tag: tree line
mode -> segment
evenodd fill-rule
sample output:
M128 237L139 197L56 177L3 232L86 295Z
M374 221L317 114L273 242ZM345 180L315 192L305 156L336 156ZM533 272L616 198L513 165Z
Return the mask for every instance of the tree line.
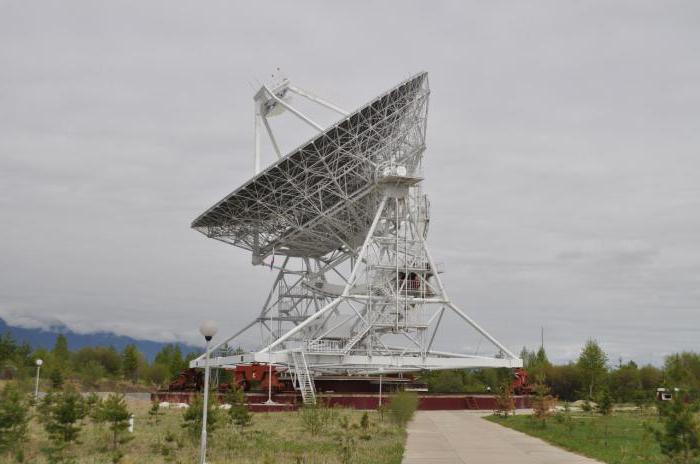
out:
M524 347L520 354L532 384L546 384L551 394L563 401L596 400L607 394L617 403L640 403L653 401L658 387L678 388L691 398L700 398L700 354L692 352L683 352L670 355L665 358L663 366L659 367L648 364L640 366L633 361L623 362L619 360L613 363L597 341L590 339L583 346L577 359L566 364L555 365L550 361L544 348L531 351ZM508 369L475 369L431 372L420 376L427 383L430 391L437 392L473 392L498 391L503 384L512 381L512 372Z
M657 387L678 388L694 398L700 398L700 353L682 352L666 356L663 366L639 365L633 361L613 363L597 341L590 339L583 346L577 359L569 363L556 365L551 363L543 346L533 352L524 347L520 354L531 383L544 383L552 394L565 402L583 399L595 400L605 393L617 402L636 403L653 400ZM70 350L65 336L59 334L52 349L32 348L26 343L19 343L7 332L0 337L0 378L23 380L29 384L35 373L35 359L43 359L42 378L47 379L52 387L59 388L68 379L78 382L86 388L95 388L103 381L124 381L132 385L163 386L183 371L197 354L191 353L184 355L177 344L167 344L157 353L152 362L148 362L135 345L128 345L120 351L110 346L84 347L74 351ZM445 393L468 392L497 392L503 384L512 381L512 372L508 369L470 369L427 372L420 375L420 379L428 384L430 391Z
M65 335L58 335L53 348L49 350L42 348L32 349L26 342L19 343L7 332L0 337L0 379L15 379L29 383L35 374L35 361L40 358L43 362L41 378L48 379L52 388L61 388L66 379L76 382L87 388L96 388L102 381L125 382L133 385L162 386L177 376L197 354L193 353L183 354L179 344L167 344L156 354L152 362L148 361L135 345L129 344L120 351L111 346L107 347L102 346L86 347L70 351Z

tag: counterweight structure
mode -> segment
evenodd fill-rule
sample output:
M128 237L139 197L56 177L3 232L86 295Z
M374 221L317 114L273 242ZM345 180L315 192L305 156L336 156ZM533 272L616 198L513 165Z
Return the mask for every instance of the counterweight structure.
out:
M253 264L267 265L277 270L277 277L258 317L216 347L212 365L223 366L251 363L271 363L290 374L307 403L315 400L313 376L328 374L349 374L354 375L476 367L521 367L523 362L451 301L440 279L441 268L428 251L429 203L421 188L429 93L427 73L418 73L350 114L338 107L292 85L286 78L261 88L254 97L256 122L255 176L197 218L191 226L207 236L251 251ZM449 311L464 321L464 331L477 331L493 348L493 356L480 356L434 350L439 326ZM267 118L286 111L318 130L318 135L283 157ZM288 102L293 93L342 114L344 118L325 130ZM225 349L236 337L258 325L264 332L264 343L253 351L234 355ZM278 159L272 165L261 171L260 135L264 126ZM202 356L191 363L191 368L203 365Z

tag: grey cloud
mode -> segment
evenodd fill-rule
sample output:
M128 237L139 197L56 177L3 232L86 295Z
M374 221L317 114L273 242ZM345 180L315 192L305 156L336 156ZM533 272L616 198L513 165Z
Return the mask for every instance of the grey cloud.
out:
M197 341L196 328L202 317L220 320L224 334L255 316L274 277L268 270L251 267L248 254L207 239L188 229L191 219L248 178L252 167L252 87L278 66L298 84L352 109L415 71L428 69L432 88L424 185L433 202L430 241L436 259L446 263L444 278L453 299L512 349L538 344L540 327L544 325L547 345L557 360L573 357L587 337L595 335L612 354L659 362L666 351L699 348L692 327L700 327L700 183L700 118L700 57L696 2L521 3L407 2L329 4L325 2L281 3L275 6L231 2L45 2L4 2L0 7L0 248L0 315L26 322L58 319L79 330L110 329L129 335ZM445 330L445 348L476 347L451 323ZM301 143L309 133L295 126L282 134L287 149ZM242 343L255 343L255 333ZM317 114L326 123L334 118Z

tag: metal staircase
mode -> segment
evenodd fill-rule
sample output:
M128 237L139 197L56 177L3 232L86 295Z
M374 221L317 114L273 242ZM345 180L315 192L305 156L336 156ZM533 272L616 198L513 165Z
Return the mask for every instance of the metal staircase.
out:
M367 325L359 330L352 338L348 341L343 350L344 354L348 354L357 343L362 340L369 331L371 326Z
M316 404L316 397L313 379L309 372L304 352L301 350L295 350L290 352L292 359L293 370L294 372L295 385L302 394L303 404L312 405Z

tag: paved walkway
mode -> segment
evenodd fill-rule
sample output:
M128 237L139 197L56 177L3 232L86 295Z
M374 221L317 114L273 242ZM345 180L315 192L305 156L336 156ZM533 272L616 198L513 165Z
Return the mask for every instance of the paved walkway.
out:
M599 461L577 455L548 444L541 440L485 420L481 417L484 413L473 411L418 411L408 427L408 436L406 449L404 455L403 464L511 464L599 464Z

